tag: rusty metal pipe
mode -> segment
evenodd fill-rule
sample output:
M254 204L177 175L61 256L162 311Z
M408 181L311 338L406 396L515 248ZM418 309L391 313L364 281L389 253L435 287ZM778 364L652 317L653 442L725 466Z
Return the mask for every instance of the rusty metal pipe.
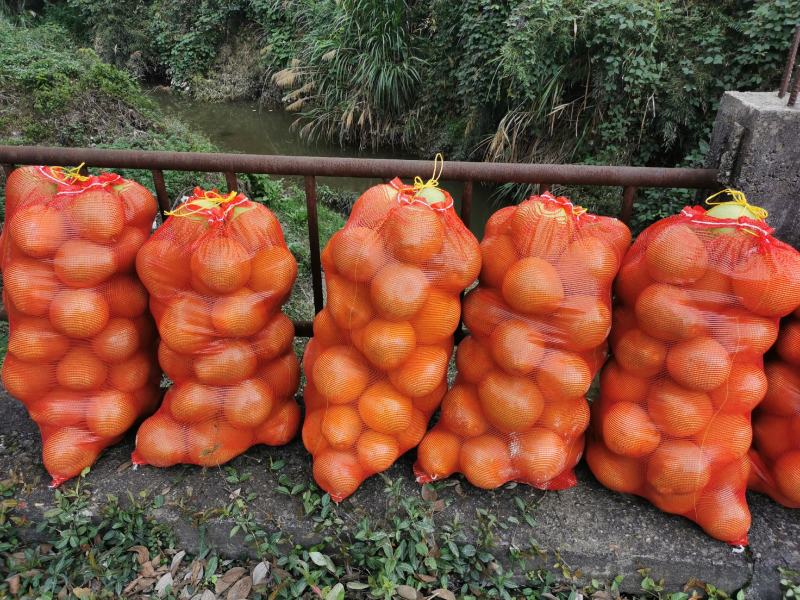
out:
M800 44L800 25L798 25L795 30L792 42L790 46L782 78L778 95L779 98L783 98L788 88L792 71Z
M408 160L340 158L242 154L114 150L94 148L68 148L37 146L0 146L0 163L31 164L56 164L71 165L83 162L94 167L153 169L218 172L259 173L287 176L319 176L381 178L388 176L410 177L431 171L430 161ZM687 188L713 188L716 184L717 171L712 169L540 164L519 164L452 161L445 163L442 178L451 180L524 183L551 182L563 184L617 186Z

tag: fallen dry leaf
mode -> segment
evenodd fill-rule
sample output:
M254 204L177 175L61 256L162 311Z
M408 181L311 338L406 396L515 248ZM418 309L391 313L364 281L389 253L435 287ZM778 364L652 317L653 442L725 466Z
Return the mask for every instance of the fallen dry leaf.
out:
M173 578L171 573L167 572L159 579L155 587L155 593L159 596L164 596L168 588L172 588L173 584Z
M230 589L225 600L247 600L253 585L251 577L245 576L236 582Z
M177 553L174 556L171 563L170 571L174 577L180 564L186 554L186 550L182 550Z
M137 560L140 566L141 565L150 560L149 551L146 547L140 545L136 545L129 548L128 549L129 552L135 552L137 555Z

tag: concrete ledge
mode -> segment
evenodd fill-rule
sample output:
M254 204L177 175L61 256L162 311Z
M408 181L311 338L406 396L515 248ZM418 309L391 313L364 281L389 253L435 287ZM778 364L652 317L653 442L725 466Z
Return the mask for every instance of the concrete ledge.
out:
M509 547L521 548L527 557L526 569L548 568L562 577L566 568L578 581L607 580L624 574L623 590L638 592L641 577L636 570L649 567L651 578L664 579L667 591L680 591L691 578L708 582L730 593L752 583L751 598L779 598L777 566L800 566L800 511L786 511L764 497L750 496L754 519L750 550L738 553L723 543L712 540L688 520L663 514L643 500L610 492L599 486L585 468L579 469L579 486L566 491L545 493L525 486L486 492L466 484L446 486L438 492L446 507L434 516L437 523L450 523L456 515L465 523L475 522L477 509L484 509L510 527L496 532L495 557L508 557ZM205 522L205 543L231 558L251 553L240 536L228 537L233 522L213 515L229 503L232 487L257 494L250 504L265 531L280 531L295 544L308 545L322 542L323 536L314 531L314 522L303 514L302 500L276 492L279 474L269 470L270 459L287 461L281 472L294 481L311 481L310 458L297 441L284 448L255 447L231 463L239 472L252 472L252 479L241 485L226 483L224 470L184 466L165 469L146 467L135 470L126 467L132 447L132 438L104 453L87 479L99 504L110 493L122 497L145 490L163 495L166 501L155 517L172 525L182 547L191 553L200 546L199 514L211 515ZM40 463L39 432L20 404L5 395L0 398L0 478L14 471L23 478L27 514L33 521L52 505L53 492L47 488L48 477ZM360 516L382 517L386 508L385 481L374 476L336 510L345 523L338 529L345 535L356 528ZM388 472L390 478L399 480L403 494L421 494L411 475L411 458L406 456ZM518 496L531 507L536 526L527 525L515 503ZM329 549L335 561L341 559L341 549ZM512 524L508 517L517 517L519 525Z

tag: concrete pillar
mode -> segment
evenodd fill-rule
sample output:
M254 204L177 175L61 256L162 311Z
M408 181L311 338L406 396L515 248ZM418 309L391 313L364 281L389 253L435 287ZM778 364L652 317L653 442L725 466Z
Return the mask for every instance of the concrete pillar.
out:
M708 167L720 169L718 179L721 185L742 190L752 204L761 206L769 211L768 224L775 229L776 237L800 249L800 103L792 107L787 107L787 97L779 99L776 92L724 92L714 126L710 148L706 161Z

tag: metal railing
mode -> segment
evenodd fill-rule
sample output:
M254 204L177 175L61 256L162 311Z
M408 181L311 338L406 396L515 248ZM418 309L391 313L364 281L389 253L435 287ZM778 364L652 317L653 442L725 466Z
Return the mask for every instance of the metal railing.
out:
M410 177L429 173L431 162L412 160L368 159L215 153L166 152L32 146L0 146L0 163L7 177L16 165L77 165L82 163L90 167L137 169L150 169L161 213L169 209L171 204L164 180L163 170L215 172L223 173L229 192L238 188L237 173L252 173L285 176L304 176L313 293L315 313L323 308L322 270L320 260L320 244L317 209L316 176L377 178ZM637 190L646 187L703 189L718 189L717 171L712 169L666 168L580 165L486 163L453 161L445 163L442 179L463 182L460 215L466 226L470 225L474 182L515 183L538 184L540 193L549 189L554 184L623 187L619 218L626 223L630 222ZM312 333L311 321L300 321L295 323L297 337L310 337Z

